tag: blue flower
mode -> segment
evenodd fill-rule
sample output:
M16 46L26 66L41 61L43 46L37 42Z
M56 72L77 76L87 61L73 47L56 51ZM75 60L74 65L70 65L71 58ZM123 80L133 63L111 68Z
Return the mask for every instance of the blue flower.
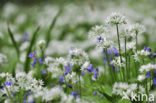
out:
M62 76L59 77L59 82L62 83L64 82L64 77Z
M115 49L117 48L112 48L111 52L115 54L113 55L117 57L119 56L119 52Z
M6 86L11 86L12 84L12 82L10 81L8 81L6 82L5 83Z
M66 85L70 88L72 88L72 86L70 84Z
M84 76L85 74L85 72L81 72L81 75Z
M88 72L90 73L94 71L94 68L91 63L87 68Z
M95 69L93 77L97 79L98 77L98 69L99 68Z
M65 72L64 75L66 75L70 72L71 72L72 65L67 66L66 64L64 67L65 68Z
M96 95L97 93L97 91L94 91L93 94Z
M36 52L35 54L35 52L30 52L32 53L29 53L28 57L31 57L29 58L35 57Z
M104 96L102 94L98 97L102 98Z
M154 73L156 73L156 70L154 70Z
M156 84L156 78L153 78L154 84L155 86Z
M47 74L47 72L43 70L42 69L42 74L45 75Z
M146 77L149 78L150 78L150 73L148 71Z
M102 38L101 37L101 36L97 36L97 39L99 43Z
M75 97L79 96L78 95L78 94L79 93L72 91L71 95Z
M40 64L43 64L42 58L40 58L39 61Z
M30 64L33 66L35 66L36 63L34 62Z
M144 50L150 52L151 54L151 48L144 46Z

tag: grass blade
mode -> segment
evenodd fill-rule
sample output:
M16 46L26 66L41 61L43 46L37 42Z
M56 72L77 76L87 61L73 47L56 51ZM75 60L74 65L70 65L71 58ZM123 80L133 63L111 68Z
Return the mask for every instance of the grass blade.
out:
M33 36L30 42L30 43L29 47L27 51L25 63L24 67L26 72L30 71L29 70L30 64L30 58L28 56L29 54L32 50L32 48L35 43L36 38L39 30L41 28L39 27L38 27L33 34Z
M51 37L51 32L55 25L58 18L62 11L62 7L60 7L60 9L52 21L46 35L46 47L48 47Z
M16 51L16 52L19 59L19 49L16 42L14 38L14 36L8 24L8 33L10 37Z

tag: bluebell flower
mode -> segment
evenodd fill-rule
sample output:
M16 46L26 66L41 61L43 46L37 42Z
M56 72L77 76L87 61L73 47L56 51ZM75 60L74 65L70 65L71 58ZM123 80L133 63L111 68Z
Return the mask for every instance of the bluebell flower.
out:
M97 93L97 91L94 91L93 94L96 95Z
M66 75L71 72L72 65L70 64L69 66L65 65L64 68L65 68L65 72L64 75Z
M70 84L66 85L70 88L72 88L72 86Z
M97 79L98 77L98 69L99 68L95 69L93 77Z
M111 52L115 55L114 56L118 57L119 55L119 53L116 48L112 48Z
M102 94L98 97L102 98L104 96Z
M154 70L154 73L156 73L156 70Z
M87 68L88 72L90 73L94 71L94 68L91 63Z
M114 64L111 64L113 72L114 70L115 72L115 68Z
M7 81L6 83L5 81L5 86L11 86L12 84L12 82L11 81Z
M154 84L155 86L156 84L156 78L153 78Z
M42 58L40 58L39 61L40 64L43 64Z
M31 57L29 58L35 57L36 52L35 54L35 52L30 52L32 53L29 53L28 57Z
M26 103L26 100L23 100L23 103Z
M144 46L144 50L150 52L151 54L151 48Z
M110 57L111 56L111 52L107 49L107 53Z
M64 77L62 76L59 77L59 82L62 83L64 82Z
M42 69L42 74L45 75L47 74L47 72L43 70Z
M81 72L81 76L84 76L85 74L85 72Z
M97 36L97 39L99 43L102 38L101 37L101 36Z
M148 71L146 77L149 78L150 78L150 73Z
M72 91L71 95L75 97L79 96L78 95L78 94L79 93Z
M30 64L33 66L35 66L36 63L34 62Z
M4 90L5 86L4 86L0 89Z
M12 98L15 98L15 93L14 91L11 95Z

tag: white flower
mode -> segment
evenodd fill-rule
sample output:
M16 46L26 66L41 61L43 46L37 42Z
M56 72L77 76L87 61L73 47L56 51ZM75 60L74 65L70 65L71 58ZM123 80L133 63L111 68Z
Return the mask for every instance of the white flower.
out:
M107 17L106 22L106 23L111 24L127 24L127 18L126 20L125 16L124 16L119 13L115 12L110 15L112 16Z
M128 42L127 45L127 50L131 50L135 51L136 47L135 45L137 44L133 41L132 42Z
M44 41L46 40L39 40L38 44L40 47L44 47L46 42Z
M107 39L108 38L102 38L101 40L97 41L96 45L97 44L96 46L100 48L107 48L112 44L114 43L112 41Z
M102 35L107 33L108 31L106 27L102 25L98 26L97 24L96 26L92 28L92 29L89 33L89 38L100 36L102 36Z
M144 72L144 71L148 72L152 70L155 70L156 69L156 65L154 64L148 63L150 64L142 65L139 70L140 72Z
M146 76L144 75L139 75L138 77L138 81L143 82L141 81L145 80Z
M145 32L145 27L144 26L137 23L138 24L136 24L129 26L128 30L126 30L130 33L131 33L132 36L135 36L144 32Z
M114 57L116 58L112 60L111 63L112 64L117 67L125 67L125 58L122 57L120 60L120 57ZM121 61L122 58L122 63Z

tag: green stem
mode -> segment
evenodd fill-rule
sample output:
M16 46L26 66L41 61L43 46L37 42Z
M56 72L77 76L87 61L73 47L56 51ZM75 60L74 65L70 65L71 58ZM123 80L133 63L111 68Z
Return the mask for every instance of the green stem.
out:
M118 43L119 49L119 53L121 62L122 62L121 55L121 49L120 42L120 38L119 33L118 24L116 24L117 34Z
M81 83L80 74L79 76L79 84L80 96L81 98Z
M125 36L125 55L126 63L126 67L127 77L128 79L128 73L129 73L127 69L127 51L126 53L127 49L127 46L126 48L127 42L127 38Z
M112 84L114 81L114 77L112 73L113 73L111 67L110 68L110 63L109 58L107 52L107 48L105 48L105 53L108 65L109 73L111 74L112 80Z

